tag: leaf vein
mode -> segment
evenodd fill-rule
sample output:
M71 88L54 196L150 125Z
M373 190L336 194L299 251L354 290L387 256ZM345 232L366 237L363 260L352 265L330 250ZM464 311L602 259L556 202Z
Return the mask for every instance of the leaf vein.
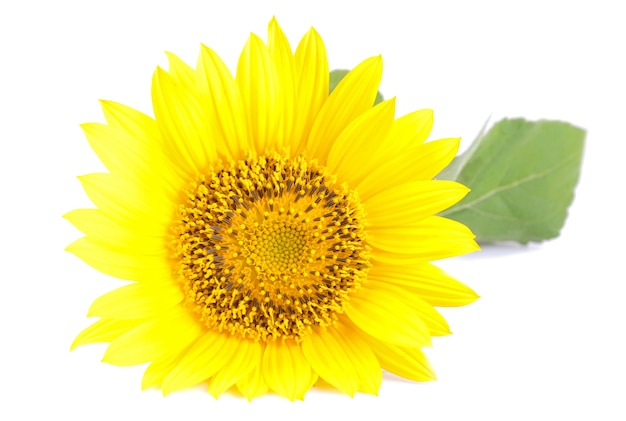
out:
M539 178L542 178L551 173L556 171L570 162L577 158L578 154L577 153L573 153L558 164L545 170L545 171L531 175L521 179L498 187L475 199L474 200L460 205L443 212L439 215L443 216L461 211L462 210L470 208L478 204L503 191L511 189Z

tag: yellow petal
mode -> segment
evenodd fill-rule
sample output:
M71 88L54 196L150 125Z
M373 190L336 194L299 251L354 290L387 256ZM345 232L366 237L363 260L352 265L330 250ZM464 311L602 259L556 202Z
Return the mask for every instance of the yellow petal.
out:
M161 233L170 221L173 210L175 206L171 201L158 194L153 194L151 190L142 189L137 185L110 174L102 173L93 173L78 177L85 192L90 199L106 216L123 225L136 225L145 226L149 224L153 224L151 228L155 233Z
M381 341L364 333L363 337L369 347L373 350L383 369L407 379L417 381L430 381L436 379L434 371L425 354L418 347L404 347Z
M296 74L297 86L296 110L293 135L294 153L299 154L304 151L312 127L322 107L329 95L329 68L325 46L322 39L312 27L309 32L303 37L298 46L295 53Z
M433 125L434 117L433 111L429 109L423 109L408 114L395 120L390 130L385 138L381 143L381 147L379 153L384 161L399 156L403 156L408 152L424 142L428 137L431 131Z
M220 155L232 159L243 159L252 146L250 139L244 102L241 96L234 78L224 63L214 51L203 45L198 65L197 78L197 85L199 93L199 100L207 119L206 125L212 129L212 134Z
M185 352L183 350L180 354L176 354L172 356L150 363L144 373L142 380L142 391L153 387L160 387L164 379L178 363L181 358L181 354Z
M127 106L110 101L101 101L102 108L109 126L94 124L87 124L82 126L92 147L109 170L113 173L119 173L147 185L156 184L169 194L177 193L182 182L172 167L168 157L163 152L163 142L156 121L148 116Z
M419 317L425 324L431 336L443 336L451 333L448 324L441 314L430 304L425 301L417 294L412 290L396 285L379 281L369 278L362 293L368 295L367 299L374 300L379 296L383 299L382 297L396 297L395 302L393 298L388 298L400 306L408 306L413 317Z
M361 200L366 201L371 197L387 189L391 186L399 185L413 181L430 180L449 164L456 155L459 144L459 138L454 139L443 139L421 144L411 150L399 155L388 157L386 162L379 167L372 169L371 173L355 188L359 193Z
M131 180L136 183L140 183L143 180L152 176L153 172L151 168L152 163L146 153L144 144L137 142L124 130L116 127L95 123L82 124L81 126L92 148L110 172L123 178Z
M318 159L320 163L325 164L331 147L337 138L354 119L372 107L377 93L382 74L382 58L378 56L363 61L345 76L328 98L321 110L312 128L307 143L307 148L309 155Z
M62 216L72 223L75 227L88 236L97 239L98 242L106 244L107 248L123 251L125 250L135 254L141 255L145 254L152 255L157 255L162 254L165 247L165 241L163 237L159 237L137 225L123 226L108 217L98 209L76 209Z
M134 255L119 252L109 248L105 245L90 237L83 237L70 244L66 249L94 268L108 275L127 280L149 280L161 279L171 273L171 269L164 256Z
M393 186L369 199L365 203L368 223L376 227L401 226L410 225L430 216L434 215L460 201L470 190L463 185L452 181L429 180L411 182L397 186Z
M233 347L234 351L229 357L228 363L209 380L208 389L209 393L217 399L220 395L237 382L246 376L261 363L262 351L262 347L258 341L251 341L234 337L228 337L228 340L234 343Z
M392 263L405 260L413 262L436 260L469 253L480 250L474 239L474 234L464 225L456 221L436 216L432 216L407 226L385 227L371 226L369 232L368 243L375 248L372 253L373 259L386 263Z
M168 358L178 353L200 335L200 327L196 320L191 317L184 308L176 308L161 315L159 319L151 320L140 325L112 341L104 356L103 361L114 365L125 366L141 364L152 361Z
M442 270L431 264L427 263L403 265L376 263L370 269L367 279L370 279L395 285L411 291L416 294L431 305L443 307L450 307L466 305L476 300L478 296L473 290L447 274Z
M353 396L355 392L359 390L369 393L375 393L374 389L378 389L380 369L372 351L347 330L340 325L338 328L332 327L315 332L304 339L302 343L302 351L312 368L322 379L348 395Z
M151 146L162 144L162 139L156 121L147 115L127 106L111 101L100 101L106 120L110 126L122 129L137 141L143 142L145 144Z
M263 378L262 364L258 364L250 373L238 381L236 385L238 390L250 401L256 397L261 396L267 393L269 389Z
M379 340L399 345L416 347L431 346L431 331L426 321L422 319L423 310L417 304L408 302L402 295L385 288L370 288L369 282L353 295L346 308L346 315L362 330Z
M70 349L72 350L79 346L92 343L105 342L110 342L120 336L137 326L142 321L136 320L126 320L100 319L82 331L75 339L72 344Z
M125 319L156 318L163 312L180 303L184 298L181 290L179 286L173 283L169 284L165 283L135 283L119 288L101 296L94 301L89 310L88 316L95 316L108 318Z
M230 339L227 335L210 331L205 333L187 350L178 363L164 379L162 387L163 394L166 395L174 391L190 387L207 380L225 366L229 361L232 355L236 351L237 342Z
M187 89L161 68L157 68L154 74L152 88L153 105L157 123L164 139L164 147L182 178L191 178L206 171L210 163L215 162L217 155L214 141L211 137L204 113L195 94Z
M192 91L196 89L196 77L194 69L193 69L174 54L166 51L168 57L169 67L169 72L177 82L185 87L185 89Z
M374 395L377 395L382 381L382 372L380 364L371 348L355 330L355 325L346 317L342 317L341 322L337 324L336 328L339 335L347 339L345 342L345 346L350 348L349 353L354 366L359 376L357 387L358 391Z
M277 148L289 144L293 141L293 130L295 121L298 114L296 106L296 67L293 54L287 38L274 17L269 23L268 32L268 46L270 55L276 66L278 81L280 85L279 94L281 97L282 110L279 111L282 116L280 126L275 140Z
M303 399L305 392L314 384L317 379L317 375L313 372L310 365L305 358L299 345L292 341L287 341L277 340L268 342L263 355L262 366L262 370L264 379L269 388L278 394L287 398L292 401L296 399Z
M256 150L261 153L274 146L280 124L282 124L282 112L284 108L279 93L280 88L277 69L266 46L256 35L252 34L245 46L238 63L236 81L244 100L249 128Z
M395 111L395 98L383 102L365 112L350 123L333 144L328 157L327 166L329 172L337 175L338 179L346 182L350 185L355 185L381 163L377 160L377 153L382 141L386 136L392 124Z

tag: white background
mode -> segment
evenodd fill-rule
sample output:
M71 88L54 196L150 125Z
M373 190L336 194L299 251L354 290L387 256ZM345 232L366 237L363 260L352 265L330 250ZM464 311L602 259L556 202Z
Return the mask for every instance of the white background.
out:
M54 1L6 1L0 7L0 225L2 272L0 286L0 418L14 420L56 417L69 420L144 419L316 419L529 420L626 420L625 267L626 234L622 202L626 107L625 24L618 2L536 1L380 1L376 2L308 1L193 1ZM440 379L419 385L386 374L378 397L359 395L352 398L328 391L311 391L301 403L267 395L250 403L228 394L216 401L200 387L163 398L157 390L140 392L141 367L119 368L99 362L105 347L91 344L69 353L69 346L76 334L91 322L84 317L91 300L121 283L92 269L62 249L80 234L60 216L71 209L90 206L74 176L102 169L77 125L91 121L103 121L97 99L113 99L151 114L150 79L156 65L166 65L166 49L194 64L201 41L215 49L232 69L250 31L265 37L267 23L275 14L293 45L313 25L326 41L331 68L351 68L366 57L382 53L385 67L381 89L387 97L398 96L398 115L423 107L434 108L436 119L433 137L463 136L466 148L488 116L562 119L588 130L582 175L568 220L560 238L540 245L487 247L481 253L440 263L483 297L468 307L442 310L455 334L437 340L428 353Z

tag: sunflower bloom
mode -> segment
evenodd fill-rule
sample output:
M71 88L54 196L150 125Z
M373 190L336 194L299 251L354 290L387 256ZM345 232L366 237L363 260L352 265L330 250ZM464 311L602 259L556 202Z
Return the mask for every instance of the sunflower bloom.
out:
M234 77L213 50L203 46L195 70L169 53L169 72L158 67L153 77L152 94L155 119L115 102L101 102L107 123L82 125L91 146L110 172L80 176L83 188L97 208L72 210L65 217L86 235L67 248L98 271L132 282L96 299L87 313L100 319L79 334L71 347L98 342L109 342L103 361L120 366L150 363L141 382L144 388L158 387L166 394L205 382L215 398L232 387L249 399L272 391L291 400L300 399L320 379L351 396L358 391L377 395L383 369L415 381L431 380L435 376L421 348L431 345L431 337L450 334L447 323L433 306L460 306L476 300L476 294L429 262L478 250L472 233L465 225L435 215L463 198L469 189L452 181L432 180L456 155L459 140L454 138L426 142L434 119L431 110L416 111L395 120L394 98L373 106L382 73L382 58L373 56L356 66L329 96L329 72L324 43L313 28L302 38L294 53L276 20L270 21L268 43L252 34L242 51Z

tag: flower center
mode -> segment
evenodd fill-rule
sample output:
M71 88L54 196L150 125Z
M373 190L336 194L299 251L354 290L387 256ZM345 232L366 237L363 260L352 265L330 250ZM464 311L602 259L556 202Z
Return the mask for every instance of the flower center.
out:
M173 225L172 257L189 305L207 327L253 339L293 338L298 341L314 327L331 325L342 312L348 297L365 279L369 265L368 249L366 245L362 207L353 191L339 185L317 164L302 157L291 159L275 154L231 163L226 167L211 170L191 184Z

